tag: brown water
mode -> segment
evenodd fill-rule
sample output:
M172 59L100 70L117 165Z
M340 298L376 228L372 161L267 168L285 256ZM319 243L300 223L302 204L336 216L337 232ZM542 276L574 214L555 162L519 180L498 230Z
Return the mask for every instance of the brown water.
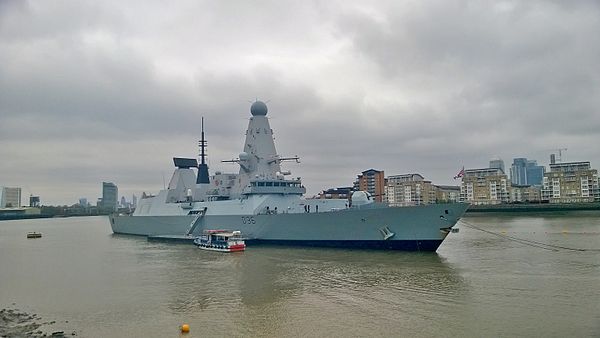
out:
M73 218L8 221L0 222L0 308L16 308L58 322L46 330L76 331L79 337L178 337L180 324L189 323L191 331L186 337L263 336L391 337L428 337L439 336L496 337L532 336L563 337L600 336L600 251L550 251L505 240L462 225L460 232L451 234L436 253L415 253L305 248L251 247L241 254L224 254L200 250L190 245L147 242L145 238L113 235L105 217ZM466 221L497 233L563 246L600 249L600 212L579 212L530 216L499 216L491 214L466 217ZM28 231L43 232L42 239L25 239Z

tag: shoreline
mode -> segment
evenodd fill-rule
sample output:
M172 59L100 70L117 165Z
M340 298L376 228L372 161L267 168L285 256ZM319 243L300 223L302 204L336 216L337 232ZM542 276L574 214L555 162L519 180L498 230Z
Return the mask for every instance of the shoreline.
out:
M15 308L4 308L0 310L0 337L56 337L77 336L77 332L73 331L67 334L62 330L55 330L57 329L52 327L58 325L56 321L43 322L41 317L34 313L32 314L26 312Z
M577 203L549 204L545 203L543 204L508 204L486 205L472 205L468 208L466 213L495 213L493 212L502 213L514 213L543 212L555 212L578 211L600 211L600 203L593 202L595 203Z

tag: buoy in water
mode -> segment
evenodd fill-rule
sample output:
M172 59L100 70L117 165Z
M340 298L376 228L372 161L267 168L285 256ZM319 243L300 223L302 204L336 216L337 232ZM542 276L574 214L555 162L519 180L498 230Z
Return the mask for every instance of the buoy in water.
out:
M190 328L188 324L183 324L181 327L181 332L186 333L188 333L190 330Z

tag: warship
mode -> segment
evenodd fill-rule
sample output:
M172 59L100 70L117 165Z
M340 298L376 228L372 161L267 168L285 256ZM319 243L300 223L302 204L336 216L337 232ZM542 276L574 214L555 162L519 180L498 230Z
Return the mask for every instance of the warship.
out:
M113 233L150 236L177 236L194 238L211 229L228 229L241 232L247 245L264 244L297 245L327 247L349 247L417 251L436 251L439 246L468 208L468 204L460 203L417 205L404 207L392 207L376 201L367 191L356 191L347 199L321 199L304 197L306 190L299 176L292 179L290 170L282 170L281 164L286 161L299 161L298 156L288 157L280 156L276 151L273 133L267 115L268 109L265 103L257 100L251 106L243 150L235 159L223 161L239 165L239 172L232 174L217 172L209 177L205 148L204 124L202 119L199 162L196 158L173 158L175 170L167 187L156 195L142 196L134 212L130 214L111 214L109 218Z

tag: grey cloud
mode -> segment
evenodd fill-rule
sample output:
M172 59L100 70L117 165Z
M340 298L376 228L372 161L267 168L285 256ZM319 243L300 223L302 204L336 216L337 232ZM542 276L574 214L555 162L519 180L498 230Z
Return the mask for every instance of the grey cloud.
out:
M201 116L206 116L210 170L235 171L235 167L219 163L240 153L250 105L253 99L269 100L269 114L280 154L302 156L302 165L287 165L296 175L303 176L311 194L331 186L351 184L357 173L372 166L392 174L419 172L438 184L453 183L451 178L462 165L482 168L493 155L500 155L508 163L513 157L528 156L544 162L552 148L568 147L567 159L591 161L597 168L600 154L592 145L599 137L600 44L595 43L595 32L600 31L598 2L521 2L469 1L338 3L264 1L258 3L206 1L184 1L165 8L161 2L43 2L4 1L0 3L0 153L0 184L28 186L48 201L73 201L84 195L91 200L100 193L101 180L115 181L124 195L161 188L163 171L169 179L172 156L195 156ZM70 191L60 190L70 184Z

